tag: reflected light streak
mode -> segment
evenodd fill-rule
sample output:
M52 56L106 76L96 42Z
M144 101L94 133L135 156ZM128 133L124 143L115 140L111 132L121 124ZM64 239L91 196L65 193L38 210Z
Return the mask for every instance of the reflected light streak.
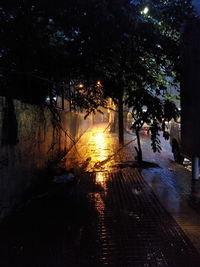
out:
M108 126L107 122L106 123L98 124L94 126L91 130L87 132L80 142L76 145L76 149L71 152L71 159L73 156L73 160L77 159L77 163L86 171L94 171L95 169L100 170L106 170L111 169L114 163L114 159L110 159L111 155L113 155L114 151L115 145L112 146L110 142L111 142L110 137L106 132L105 134L105 130ZM98 179L97 180L101 181L102 179L101 174L97 174Z
M105 147L105 141L103 133L97 133L95 137L95 142L96 140L97 145L104 147Z
M102 184L104 181L104 174L101 172L97 172L96 175L96 183Z
M106 150L105 149L107 144L106 141L105 137L103 133L97 133L94 138L95 138L96 150L98 153L98 154L95 160L96 162L104 160L108 157L108 154Z

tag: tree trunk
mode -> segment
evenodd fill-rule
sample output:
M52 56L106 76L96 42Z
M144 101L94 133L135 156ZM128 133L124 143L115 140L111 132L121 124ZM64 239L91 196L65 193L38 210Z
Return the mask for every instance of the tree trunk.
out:
M120 95L118 99L118 127L119 125L118 129L119 128L118 132L119 136L119 142L122 146L124 143L124 126L123 111L123 90L122 90Z
M143 158L142 154L142 150L141 146L140 137L139 130L136 130L137 144L138 147L135 147L135 149L137 153L137 158L138 162L142 162Z
M62 110L66 109L65 108L65 104L64 91L64 87L62 87L61 90L62 104Z
M49 93L50 103L51 108L53 105L53 96L52 89L49 89Z

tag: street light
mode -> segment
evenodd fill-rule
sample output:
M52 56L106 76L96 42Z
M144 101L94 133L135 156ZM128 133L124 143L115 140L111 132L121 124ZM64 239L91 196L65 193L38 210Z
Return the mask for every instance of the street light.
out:
M78 83L78 88L80 88L80 89L84 87L84 86L81 82L79 85Z
M97 86L102 86L101 81L97 81Z
M142 12L140 13L145 15L149 12L149 8L147 7L146 7L142 10L144 11L140 11Z

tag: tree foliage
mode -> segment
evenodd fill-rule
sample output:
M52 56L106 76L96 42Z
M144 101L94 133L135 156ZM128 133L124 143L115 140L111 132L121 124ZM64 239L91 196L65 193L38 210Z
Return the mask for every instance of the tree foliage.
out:
M191 0L79 0L57 1L37 0L17 1L4 1L0 10L1 24L1 43L0 54L2 63L0 68L1 94L19 98L32 103L43 103L46 97L54 90L59 94L70 87L71 81L75 82L73 100L79 106L91 112L104 104L104 98L108 96L117 101L121 98L128 106L132 106L138 125L144 121L152 121L153 150L159 150L159 145L155 142L158 131L153 129L158 129L156 122L160 122L161 118L166 115L165 104L157 96L165 96L169 86L175 85L180 79L180 62L181 46L180 31L184 21L193 16L193 11ZM148 106L148 112L143 114L142 105ZM103 89L95 85L99 79L102 83ZM81 82L85 85L80 91L77 86ZM177 113L175 109L170 109L174 112L168 118Z
M100 79L105 83L105 94L115 98L122 88L130 88L133 84L137 87L144 87L144 83L158 91L165 86L164 76L174 76L178 73L179 45L178 29L185 18L191 14L191 1L172 0L132 1L123 0L119 1L105 0L87 0L49 1L44 0L10 1L3 1L1 11L1 81L3 85L1 89L5 93L35 101L43 101L50 88L54 87L59 88L63 81L75 79L83 79L92 84ZM148 6L150 15L140 14L146 5Z
M7 95L33 103L43 103L50 90L55 90L59 95L62 84L69 85L70 81L74 79L78 81L83 78L88 81L93 79L87 76L85 70L89 73L85 59L86 55L85 50L83 57L84 40L81 36L78 20L82 11L81 2L75 1L60 1L59 3L55 1L33 1L17 1L13 6L13 3L5 1L3 6L0 10L1 16L1 77L1 94Z
M151 144L153 152L161 152L160 140L159 138L161 130L163 133L163 137L168 140L169 134L166 128L166 122L169 122L172 118L176 118L180 115L178 109L174 103L167 99L162 99L151 93L150 91L144 89L142 90L134 90L127 100L128 105L131 109L133 120L134 118L133 125L130 127L135 130L138 144L138 146L136 149L139 161L142 161L142 149L140 143L140 131L145 124L149 125L149 131L151 138Z

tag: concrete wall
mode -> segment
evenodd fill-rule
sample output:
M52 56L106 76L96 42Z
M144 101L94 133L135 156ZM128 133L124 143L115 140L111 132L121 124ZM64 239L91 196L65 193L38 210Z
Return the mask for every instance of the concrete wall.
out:
M84 121L84 114L68 112L66 111L58 111L61 119L61 128L56 126L56 120L60 118L54 114L47 108L43 108L23 103L17 100L7 100L3 97L0 97L0 219L6 215L14 205L20 201L24 193L37 179L39 171L44 169L50 163L58 159L68 150L74 145L72 140L76 140L91 126L92 122L90 116Z

